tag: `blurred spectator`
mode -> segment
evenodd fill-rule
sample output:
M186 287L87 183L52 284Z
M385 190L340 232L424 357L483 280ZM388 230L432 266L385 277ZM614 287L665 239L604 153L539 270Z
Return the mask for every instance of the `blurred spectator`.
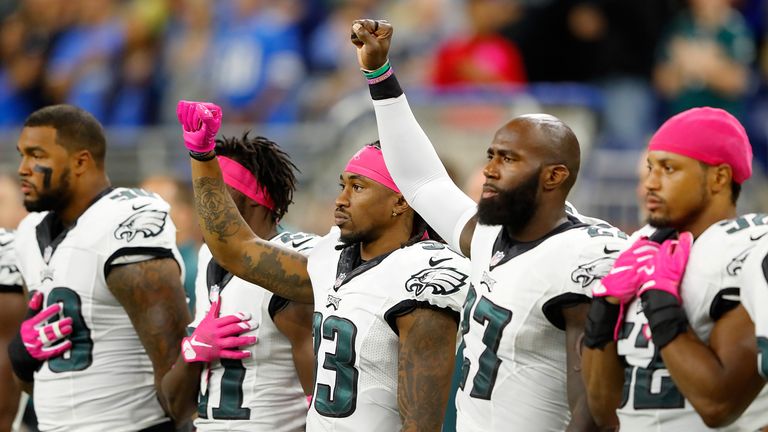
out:
M466 34L447 40L439 47L434 66L433 84L442 87L469 84L501 84L524 83L526 79L522 58L516 46L498 33L500 29L521 18L522 8L518 1L500 0L466 0L466 8L469 28Z
M66 4L53 0L26 0L19 4L19 8L0 21L0 106L13 108L0 111L0 126L19 125L29 113L46 104L43 92L44 71L50 48L60 30L61 25L66 22Z
M124 7L122 12L124 35L124 44L118 56L118 61L115 67L115 80L110 97L111 110L109 120L109 125L128 126L139 126L151 123L156 117L156 102L159 98L158 94L155 65L158 54L160 42L159 38L168 14L164 0L134 0Z
M641 148L656 125L656 100L651 84L652 71L656 47L663 31L675 10L675 3L671 0L648 0L637 2L627 2L623 0L580 0L572 3L566 17L568 30L572 44L567 61L579 65L579 75L572 78L586 80L599 86L603 95L603 128L601 132L601 144L608 147L629 148Z
M177 228L176 239L177 246L182 257L185 267L184 287L187 295L188 305L192 314L194 314L195 298L195 280L197 268L198 251L202 243L202 235L199 228L194 210L194 197L190 184L179 179L165 175L154 175L146 178L142 181L140 187L150 192L154 192L170 204L170 217Z
M655 70L655 85L667 101L667 114L671 115L696 106L710 106L722 108L743 119L750 75L749 67L755 56L755 46L750 32L741 14L730 6L730 0L689 0L689 10L682 12L673 23L660 49L660 57Z
M214 67L211 82L214 94L213 98L221 105L229 120L235 122L276 122L283 123L297 120L298 110L296 98L298 85L305 77L305 70L301 55L300 35L297 23L301 16L300 0L232 0L233 9L220 27L214 38L214 49L208 57L208 62Z
M17 178L9 174L0 173L0 228L15 230L21 220L27 213L23 205L23 198Z
M208 0L179 0L175 17L170 21L163 52L163 88L164 92L161 110L161 118L166 122L176 122L176 105L178 100L212 100L209 82L210 78L209 57L213 51L212 41L213 33L213 18Z
M47 82L50 93L55 102L73 104L90 112L103 123L109 123L110 105L109 97L116 84L112 68L125 45L125 32L117 14L118 9L115 0L71 0L67 2L75 10L77 19L73 26L66 30L52 51L47 74Z

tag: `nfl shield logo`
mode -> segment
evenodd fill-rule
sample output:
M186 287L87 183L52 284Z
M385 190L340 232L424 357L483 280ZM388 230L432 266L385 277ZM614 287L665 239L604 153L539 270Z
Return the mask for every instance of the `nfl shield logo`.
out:
M505 254L503 251L497 251L492 257L489 264L490 266L494 266L497 264L504 258Z

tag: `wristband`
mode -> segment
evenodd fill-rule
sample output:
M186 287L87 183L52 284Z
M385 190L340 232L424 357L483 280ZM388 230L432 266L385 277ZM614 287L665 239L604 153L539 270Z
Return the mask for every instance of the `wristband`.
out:
M665 291L657 290L648 290L641 295L643 311L646 316L651 332L653 342L659 350L663 348L680 334L686 332L688 327L688 321L684 310L678 302L675 296Z
M620 305L610 303L603 297L593 298L585 325L584 345L591 349L602 349L609 343L614 341L614 335L615 329L620 313Z
M361 69L365 77L369 80L374 79L385 74L389 70L391 70L391 65L388 59L382 66L375 70L371 71L365 69Z
M204 152L197 152L189 151L189 153L190 157L198 161L204 162L209 161L217 157L215 151L211 150L212 151Z

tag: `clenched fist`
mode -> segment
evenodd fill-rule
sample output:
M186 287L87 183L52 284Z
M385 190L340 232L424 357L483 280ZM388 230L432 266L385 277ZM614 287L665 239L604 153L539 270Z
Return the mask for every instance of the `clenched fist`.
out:
M386 63L393 33L393 27L387 20L376 20L364 19L362 20L355 20L352 25L351 36L352 43L357 47L357 54L360 67L365 70L376 70Z

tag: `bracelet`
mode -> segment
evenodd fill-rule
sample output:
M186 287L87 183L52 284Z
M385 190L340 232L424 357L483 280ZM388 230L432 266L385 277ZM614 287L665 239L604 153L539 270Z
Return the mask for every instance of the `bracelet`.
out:
M387 60L383 65L375 70L371 71L366 70L361 68L361 70L366 78L370 80L378 77L386 73L391 67L389 60Z
M217 157L215 151L211 150L212 151L204 152L199 152L189 151L189 156L194 159L198 161L204 162L209 161Z

